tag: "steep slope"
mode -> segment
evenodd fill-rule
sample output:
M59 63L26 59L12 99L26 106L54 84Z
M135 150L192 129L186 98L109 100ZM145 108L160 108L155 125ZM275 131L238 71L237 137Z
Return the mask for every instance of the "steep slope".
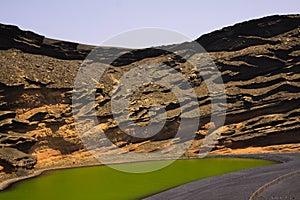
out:
M202 36L196 40L207 50L221 73L225 86L227 98L227 109L226 120L213 152L232 152L237 149L242 151L248 148L261 149L272 151L298 151L300 140L299 134L300 128L300 95L300 15L288 15L284 16L272 16L241 23ZM78 136L72 115L71 98L75 75L87 55L95 47L79 44L49 39L31 32L23 31L16 27L0 24L0 65L1 69L0 78L0 147L5 148L14 148L25 153L37 155L38 162L42 162L44 157L67 155L83 150L84 146ZM149 122L148 108L154 104L161 104L166 108L168 120L165 126L156 136L146 139L129 136L120 130L114 121L110 108L110 102L113 88L118 79L125 73L136 66L149 62L156 63L163 63L182 73L194 88L199 102L201 119L198 131L195 135L195 140L186 155L199 152L200 147L209 127L215 126L210 122L210 97L200 76L190 66L185 60L169 52L164 51L159 48L152 48L136 50L102 47L99 56L102 63L108 63L111 57L118 55L118 59L113 61L101 80L96 92L97 110L97 116L101 127L113 142L127 151L148 152L166 148L173 145L170 140L178 128L178 121L180 117L179 102L169 89L152 84L145 85L132 95L130 111L132 119L143 125ZM191 52L187 43L170 46L169 48L197 56L197 52ZM0 160L0 167L5 161L6 173L16 170L19 166L8 165L9 160ZM27 168L33 167L31 161ZM83 105L75 105L78 109Z

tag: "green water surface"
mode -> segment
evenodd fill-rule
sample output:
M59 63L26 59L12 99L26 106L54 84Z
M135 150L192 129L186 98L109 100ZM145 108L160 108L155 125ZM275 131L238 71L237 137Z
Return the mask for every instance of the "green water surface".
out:
M139 174L121 172L106 166L101 166L80 168L59 170L48 172L44 175L14 184L10 189L0 192L0 200L94 200L111 199L115 200L122 199L137 199L192 181L208 177L253 167L275 164L275 162L271 161L251 159L233 158L207 158L203 159L179 160L160 170L152 172ZM166 162L164 161L152 161L150 162L145 162L125 164L131 167L148 167L155 164L155 162Z

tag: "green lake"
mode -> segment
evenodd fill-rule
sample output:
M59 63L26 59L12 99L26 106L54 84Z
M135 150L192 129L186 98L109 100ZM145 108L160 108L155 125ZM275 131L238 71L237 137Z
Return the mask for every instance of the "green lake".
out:
M248 168L275 164L276 162L264 160L236 158L207 158L203 159L178 160L166 167L160 170L147 173L129 173L118 171L107 166L101 166L78 168L50 171L45 174L38 177L26 180L15 184L7 190L0 192L0 199L4 200L90 200L111 199L115 200L122 199L138 199L192 181ZM150 161L144 162L125 164L119 164L134 168L148 167L157 163L166 161Z

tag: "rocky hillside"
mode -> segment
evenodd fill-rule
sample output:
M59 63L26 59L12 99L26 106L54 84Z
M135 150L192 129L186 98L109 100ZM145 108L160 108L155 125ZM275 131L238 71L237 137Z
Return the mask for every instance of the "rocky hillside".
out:
M300 15L287 15L285 16L272 16L240 23L202 36L196 40L207 50L221 73L225 85L227 100L226 120L213 152L218 153L246 152L267 150L272 151L300 151L300 145L300 40ZM9 174L19 168L31 169L36 162L43 162L44 158L74 155L74 153L84 151L84 146L81 141L76 130L72 114L71 99L75 76L77 71L88 54L94 47L75 43L49 39L31 32L21 30L15 26L0 24L0 138L0 169ZM114 85L123 74L136 66L149 62L166 64L184 75L195 90L200 107L200 124L193 143L186 155L192 155L199 152L203 139L207 133L208 128L216 126L210 120L210 109L211 99L200 76L195 71L191 69L187 61L172 53L164 51L159 48L152 48L135 50L102 47L100 62L107 63L113 55L119 55L118 59L114 60L103 76L96 92L96 108L99 125L104 132L113 142L126 151L149 152L175 145L170 140L178 128L178 122L180 118L179 102L169 89L153 84L147 84L136 91L131 99L130 114L133 120L143 125L149 121L148 108L154 104L162 104L167 112L167 122L162 130L156 136L149 138L141 138L129 136L120 130L115 122L110 109L110 102ZM197 52L190 51L188 43L170 46L187 54L197 56ZM78 109L82 105L76 105Z

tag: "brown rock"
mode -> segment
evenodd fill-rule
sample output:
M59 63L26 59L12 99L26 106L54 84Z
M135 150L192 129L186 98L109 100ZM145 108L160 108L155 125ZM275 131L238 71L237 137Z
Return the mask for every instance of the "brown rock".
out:
M16 149L12 148L0 148L0 165L4 167L3 171L7 172L5 173L10 173L16 171L20 168L27 169L32 169L36 163L37 161L35 157L31 155L24 153Z
M28 152L33 145L37 142L37 139L34 138L28 135L21 134L17 133L13 133L11 132L8 134L0 133L0 148L7 147L15 148L19 150L24 152Z
M197 40L208 52L221 73L226 90L227 100L226 124L221 128L222 132L214 151L242 149L254 147L258 149L276 145L288 145L300 143L299 130L299 106L300 78L299 69L300 41L299 37L300 15L287 15L283 16L272 16L241 23L201 36ZM48 148L63 154L70 154L83 148L72 117L71 100L74 78L83 60L93 47L74 43L49 39L31 32L23 31L14 26L0 25L0 62L2 72L0 76L0 104L1 108L0 117L1 146L16 148L25 152L32 148ZM200 105L200 123L196 138L190 152L195 153L201 148L202 140L207 134L209 128L218 128L216 124L210 123L211 107L211 100L204 81L191 65L184 59L177 55L155 48L132 50L104 47L99 49L99 62L106 63L113 56L119 56L108 68L97 87L95 108L100 125L89 130L83 137L96 144L95 135L103 133L116 144L128 151L138 151L142 152L153 151L164 148L165 142L176 134L180 121L180 105L176 97L170 89L153 83L145 84L132 94L127 110L131 119L141 126L148 125L151 118L149 108L155 104L162 104L167 113L167 122L164 128L156 135L150 138L139 138L128 135L119 129L111 113L111 102L112 92L122 76L129 70L148 62L167 65L179 72L187 79L194 89ZM181 44L168 46L176 52L181 52L202 62L199 52L194 52L189 41ZM82 109L83 104L73 105L88 117L91 115L91 110ZM209 74L211 68L204 64L200 71L205 74ZM79 100L86 98L87 94L77 91ZM182 87L181 81L174 78L174 83ZM198 108L186 108L189 112ZM13 133L22 133L22 137ZM213 94L218 102L218 95ZM189 97L185 97L184 101L188 101ZM34 146L35 140L40 141ZM92 104L94 99L88 99ZM167 143L167 147L174 145ZM218 84L217 80L211 80ZM86 121L86 125L92 122Z

